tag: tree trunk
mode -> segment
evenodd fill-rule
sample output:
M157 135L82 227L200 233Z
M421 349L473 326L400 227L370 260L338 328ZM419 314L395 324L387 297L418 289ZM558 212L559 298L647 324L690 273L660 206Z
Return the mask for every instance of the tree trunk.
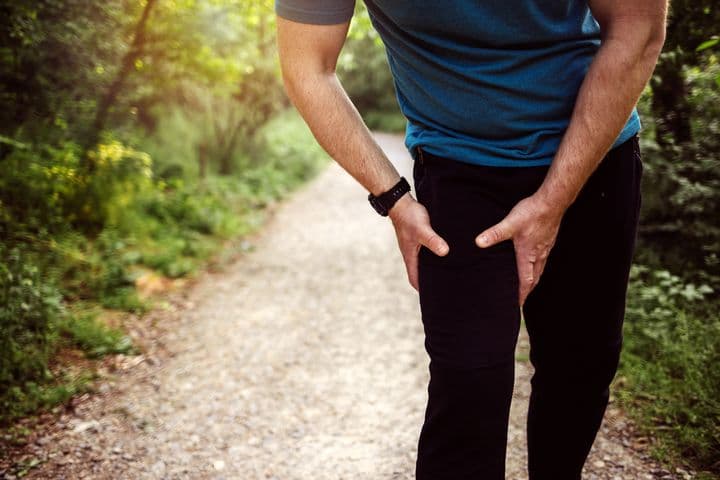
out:
M148 20L153 7L156 3L156 0L147 0L141 16L135 28L133 39L129 49L123 59L121 67L117 75L105 94L101 99L97 107L95 118L86 137L84 145L84 159L86 168L90 171L94 170L95 164L90 160L89 155L90 150L94 149L98 142L101 133L105 126L110 109L114 104L135 64L141 53L143 48Z
M687 101L687 90L682 70L683 59L679 52L672 56L669 56L658 63L653 80L651 84L653 93L652 102L652 110L656 120L656 140L662 148L668 145L668 138L673 139L676 145L692 141L692 135L690 122L691 114L691 108Z

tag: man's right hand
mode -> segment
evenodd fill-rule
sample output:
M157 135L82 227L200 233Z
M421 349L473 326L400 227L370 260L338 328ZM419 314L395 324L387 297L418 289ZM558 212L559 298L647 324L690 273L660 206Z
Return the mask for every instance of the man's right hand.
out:
M399 180L400 175L379 146L341 84L335 72L338 56L346 39L350 21L334 25L317 25L293 21L277 16L278 45L284 84L289 97L305 120L320 145L333 158L368 191L377 194L385 191ZM423 245L438 255L446 255L449 250L447 243L431 229L428 211L407 192L388 212L396 231L398 242L405 264L410 284L418 291L418 252Z
M449 251L449 247L445 240L432 229L428 213L425 207L413 198L409 192L402 196L388 212L394 226L400 250L405 264L409 282L419 292L418 277L418 254L421 246L425 246L438 256L445 256Z

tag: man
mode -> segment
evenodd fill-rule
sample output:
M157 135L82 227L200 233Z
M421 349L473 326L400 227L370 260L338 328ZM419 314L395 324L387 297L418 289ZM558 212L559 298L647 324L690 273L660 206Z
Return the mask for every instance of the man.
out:
M577 480L601 423L620 354L627 284L637 228L642 167L637 137L640 125L635 105L651 74L664 42L667 0L493 0L417 1L365 0L373 25L385 44L400 107L408 122L405 143L415 161L414 174L418 202L380 149L335 76L336 60L345 40L355 0L276 0L279 53L286 91L323 148L369 191L372 205L393 222L411 285L419 291L430 373L427 410L418 445L416 476L419 480L504 479L508 417L514 378L514 353L522 311L531 340L530 359L535 369L527 421L529 479Z

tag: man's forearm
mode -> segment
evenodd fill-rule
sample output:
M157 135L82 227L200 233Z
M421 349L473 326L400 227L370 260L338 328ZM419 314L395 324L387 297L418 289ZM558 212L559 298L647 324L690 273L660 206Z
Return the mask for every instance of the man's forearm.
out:
M390 189L401 177L378 145L334 73L327 72L308 74L285 80L286 90L292 101L308 125L316 139L329 155L369 191L376 195Z
M590 67L580 90L570 123L546 177L536 195L553 208L563 212L573 203L586 181L609 150L625 124L652 73L665 37L657 33L657 18L654 27L643 32L635 30L630 26L621 29L622 35L612 35L605 39ZM664 13L660 12L662 23L664 30Z

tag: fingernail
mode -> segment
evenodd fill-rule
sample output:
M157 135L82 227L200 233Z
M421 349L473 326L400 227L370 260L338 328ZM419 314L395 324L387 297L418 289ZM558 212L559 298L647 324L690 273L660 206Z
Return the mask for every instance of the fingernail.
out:
M486 236L482 236L478 238L478 243L482 246L486 245L488 241L488 239Z

